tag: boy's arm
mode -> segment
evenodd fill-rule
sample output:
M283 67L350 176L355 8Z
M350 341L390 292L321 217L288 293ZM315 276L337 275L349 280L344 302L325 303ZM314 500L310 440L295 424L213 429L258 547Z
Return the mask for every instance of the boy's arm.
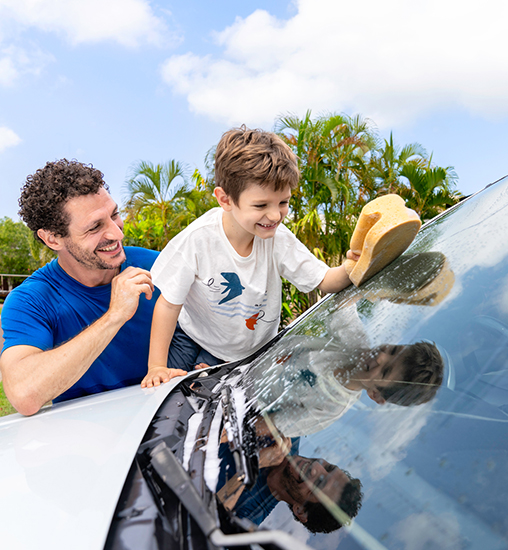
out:
M334 293L342 290L351 284L351 282L343 264L341 266L330 268L325 275L322 281L318 286L319 290L325 293ZM360 255L356 254L350 250L348 250L346 256L348 260L358 261Z
M158 299L154 309L151 331L149 356L148 363L148 370L147 374L141 383L141 387L149 387L158 386L176 376L186 375L188 373L181 369L169 369L167 366L169 347L175 330L178 318L182 305L176 305L169 302L161 295Z

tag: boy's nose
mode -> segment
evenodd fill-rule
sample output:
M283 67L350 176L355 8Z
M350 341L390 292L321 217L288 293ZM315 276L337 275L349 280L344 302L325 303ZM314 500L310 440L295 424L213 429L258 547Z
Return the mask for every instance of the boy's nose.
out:
M272 222L276 222L280 220L281 216L281 214L278 208L273 208L268 211L267 214L268 219Z

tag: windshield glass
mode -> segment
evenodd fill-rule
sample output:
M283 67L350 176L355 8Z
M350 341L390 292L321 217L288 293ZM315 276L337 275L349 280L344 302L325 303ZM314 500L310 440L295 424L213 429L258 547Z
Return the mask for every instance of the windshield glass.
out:
M235 476L235 463L228 455L227 437L223 439L223 459L218 496L227 509L264 527L287 530L314 548L507 548L508 526L505 490L508 480L508 241L507 181L495 185L423 228L406 254L359 288L352 287L323 301L253 363L231 384L245 392L242 414L251 410L250 423L255 427L259 460L259 475L254 486L245 487Z

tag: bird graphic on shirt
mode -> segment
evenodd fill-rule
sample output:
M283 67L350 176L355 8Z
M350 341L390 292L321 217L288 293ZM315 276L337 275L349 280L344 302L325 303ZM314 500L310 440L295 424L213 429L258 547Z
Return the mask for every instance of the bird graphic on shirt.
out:
M225 287L221 294L228 292L230 293L220 301L219 300L219 305L229 301L241 295L243 290L246 288L241 285L240 279L237 274L233 272L222 272L221 275L227 282L219 283Z

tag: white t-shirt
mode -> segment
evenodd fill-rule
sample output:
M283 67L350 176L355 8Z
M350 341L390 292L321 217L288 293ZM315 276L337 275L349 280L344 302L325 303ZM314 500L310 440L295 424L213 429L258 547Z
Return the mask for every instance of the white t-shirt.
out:
M222 223L222 208L214 208L196 220L169 242L154 264L151 271L154 283L168 302L177 305L183 304L179 319L179 323L186 334L202 347L213 355L228 361L244 358L261 347L277 333L281 307L281 277L288 279L301 291L308 292L314 289L320 284L329 268L312 254L285 226L280 225L274 237L268 239L254 238L252 252L248 257L242 257L235 250L225 235Z
M322 324L327 328L327 335L315 337L295 334L286 336L275 345L252 366L250 373L254 383L255 394L261 412L268 414L275 425L286 437L297 437L311 434L326 428L342 416L361 397L361 391L348 389L339 382L334 374L336 368L354 364L360 351L369 346L368 340L354 305L336 312Z

